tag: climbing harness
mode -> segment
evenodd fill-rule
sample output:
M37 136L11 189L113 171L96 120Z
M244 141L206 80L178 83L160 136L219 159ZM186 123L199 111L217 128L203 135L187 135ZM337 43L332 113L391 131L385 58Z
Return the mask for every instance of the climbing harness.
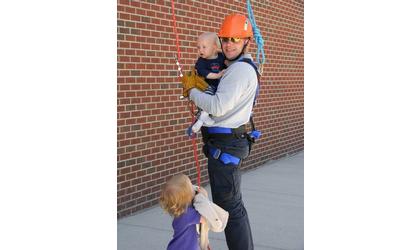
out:
M246 131L245 124L239 127L234 129L233 128L215 127L207 127L203 132L203 137L206 143L206 147L208 155L217 160L221 161L225 165L231 164L236 166L240 164L241 159L238 157L229 153L225 152L212 144L210 138L233 139L237 138L246 137L249 143L249 153L251 152L252 146L255 142L255 141L261 137L261 131L257 130L254 123L253 118L253 113L251 113L250 119L251 131L249 132ZM253 68L257 76L258 81L257 88L253 103L253 108L256 104L259 92L260 80L260 74L258 71L257 67L251 59L247 58L242 58L237 61L240 62L244 62L250 64Z
M236 166L240 164L241 158L229 152L226 152L224 148L220 148L213 143L213 139L219 139L223 141L239 139L240 138L244 138L246 133L246 127L247 126L243 125L237 128L213 127L205 127L202 131L203 140L205 143L203 150L207 157L211 156L213 158L220 161L225 165L231 165Z
M253 111L251 111L250 120L251 128L251 132L247 133L246 135L250 144L249 150L251 153L251 148L253 143L255 143L255 140L260 138L261 136L261 131L257 130L254 123L253 118ZM259 94L260 80L261 75L256 66L251 59L245 58L243 58L238 61L249 63L247 64L249 64L253 67L256 73L258 81L256 93L254 99L253 106L254 108L257 102L257 98Z

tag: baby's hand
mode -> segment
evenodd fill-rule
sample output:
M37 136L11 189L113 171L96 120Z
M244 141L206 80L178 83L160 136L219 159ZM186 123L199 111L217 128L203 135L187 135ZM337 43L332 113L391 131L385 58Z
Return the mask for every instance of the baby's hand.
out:
M227 69L224 69L218 73L220 79L222 76L223 76L226 70Z

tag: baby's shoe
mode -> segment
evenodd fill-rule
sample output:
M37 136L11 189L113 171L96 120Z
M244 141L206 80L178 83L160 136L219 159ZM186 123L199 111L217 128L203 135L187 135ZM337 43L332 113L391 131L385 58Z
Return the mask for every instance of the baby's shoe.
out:
M199 131L203 124L203 121L201 119L201 115L200 117L192 126L192 132L197 133Z
M203 123L207 125L213 125L215 122L210 116L207 112L202 112L199 119L202 120Z

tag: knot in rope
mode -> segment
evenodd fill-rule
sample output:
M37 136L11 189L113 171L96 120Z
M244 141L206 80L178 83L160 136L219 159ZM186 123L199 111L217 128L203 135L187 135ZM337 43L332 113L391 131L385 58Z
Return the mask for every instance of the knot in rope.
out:
M257 55L256 53L257 64L260 65L264 64L265 60L264 47L263 49L264 43L264 41L261 34L260 30L257 26L255 19L250 1L251 0L247 0L247 10L249 19L251 23L253 29L254 39L256 41L257 47ZM262 58L260 62L260 52Z

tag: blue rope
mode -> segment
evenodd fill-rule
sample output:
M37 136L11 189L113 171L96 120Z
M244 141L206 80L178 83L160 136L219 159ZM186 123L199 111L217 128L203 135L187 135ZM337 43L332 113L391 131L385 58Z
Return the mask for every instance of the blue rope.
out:
M257 53L256 55L257 63L259 66L263 64L264 64L265 60L264 47L263 49L264 43L264 41L261 34L259 29L257 26L255 19L250 1L251 0L247 0L247 8L248 16L252 26L253 30L254 40L256 41L257 47ZM261 52L262 59L260 62L260 54Z

